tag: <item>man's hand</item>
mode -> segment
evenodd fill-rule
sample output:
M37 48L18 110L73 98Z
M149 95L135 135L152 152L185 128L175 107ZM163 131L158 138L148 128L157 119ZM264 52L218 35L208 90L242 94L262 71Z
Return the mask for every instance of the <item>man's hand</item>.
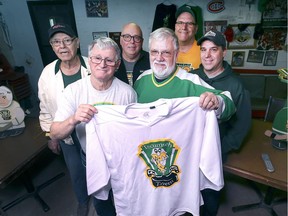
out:
M200 95L199 103L199 106L203 109L210 110L214 110L218 109L219 105L218 97L213 93L211 92L206 92Z
M60 155L61 150L59 140L55 140L56 139L52 140L49 140L48 143L48 148L54 153L58 155Z
M89 104L81 104L76 111L76 112L74 116L74 120L76 120L77 124L81 122L86 122L86 123L90 121L94 115L96 112L97 114L97 109L93 106Z

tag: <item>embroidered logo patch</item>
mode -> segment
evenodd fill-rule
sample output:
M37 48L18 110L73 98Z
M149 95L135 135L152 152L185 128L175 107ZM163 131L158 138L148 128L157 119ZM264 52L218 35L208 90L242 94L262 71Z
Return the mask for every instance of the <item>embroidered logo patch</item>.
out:
M138 148L138 156L142 158L144 162L147 166L146 174L148 178L150 178L151 182L154 187L170 187L175 183L179 181L178 175L181 171L175 163L177 159L180 149L173 140L169 139L160 139L158 140L151 140L147 142L141 143Z

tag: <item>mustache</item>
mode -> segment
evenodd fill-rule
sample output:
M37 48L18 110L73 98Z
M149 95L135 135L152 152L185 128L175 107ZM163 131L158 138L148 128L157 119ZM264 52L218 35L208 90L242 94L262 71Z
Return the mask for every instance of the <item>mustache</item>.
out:
M153 63L153 65L158 64L165 65L167 67L168 66L167 62L160 61L156 60L154 60Z

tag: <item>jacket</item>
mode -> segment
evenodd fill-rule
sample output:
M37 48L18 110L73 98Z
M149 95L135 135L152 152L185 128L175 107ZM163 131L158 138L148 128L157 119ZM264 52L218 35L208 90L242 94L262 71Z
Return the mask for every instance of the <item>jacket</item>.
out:
M43 70L40 76L38 83L38 97L40 101L40 113L39 115L40 125L43 131L48 132L50 131L50 127L54 118L57 108L57 101L59 96L64 89L64 84L62 74L60 70L60 66L61 60L57 59L46 66ZM81 78L88 76L90 74L90 70L87 57L80 56L81 66Z
M135 82L140 74L141 74L146 70L150 69L150 66L149 53L143 50L141 50L139 59L137 61L134 66L133 71L133 83L135 83ZM127 74L125 65L123 61L123 59L121 59L121 63L119 69L116 71L115 76L116 77L122 81L128 84L129 84L128 77L127 79Z
M220 122L219 125L222 153L222 158L225 162L228 153L234 150L238 150L241 146L241 145L251 126L251 106L250 95L248 91L244 87L241 81L233 71L230 65L225 61L223 61L224 71L216 77L210 78L205 74L202 63L198 69L192 72L197 74L206 82L210 85L217 89L230 92L236 107L236 112L228 121Z

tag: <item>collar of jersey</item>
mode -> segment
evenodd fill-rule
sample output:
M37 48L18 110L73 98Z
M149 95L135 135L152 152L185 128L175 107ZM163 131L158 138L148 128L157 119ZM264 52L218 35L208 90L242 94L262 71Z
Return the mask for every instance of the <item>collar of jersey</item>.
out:
M172 76L171 74L169 79L169 77L160 83L157 82L154 76L154 72L153 72L151 77L152 79L153 84L157 87L161 87L167 84L172 81L177 74L179 70L179 67L176 67L176 68L172 74Z

